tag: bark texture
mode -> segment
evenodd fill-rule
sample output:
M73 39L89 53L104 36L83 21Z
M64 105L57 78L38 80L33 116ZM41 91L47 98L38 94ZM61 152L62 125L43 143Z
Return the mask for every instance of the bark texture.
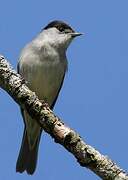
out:
M96 150L85 142L82 139L79 134L64 124L52 111L45 102L39 101L39 100L35 93L30 90L25 84L25 80L15 71L13 70L11 66L7 61L1 54L0 57L0 87L6 91L21 107L26 109L30 115L30 116L34 117L43 129L54 138L55 142L56 142L64 146L67 150L73 154L81 166L85 167L91 170L96 174L102 179L107 180L128 180L128 174L127 174L111 160L108 157L101 154Z

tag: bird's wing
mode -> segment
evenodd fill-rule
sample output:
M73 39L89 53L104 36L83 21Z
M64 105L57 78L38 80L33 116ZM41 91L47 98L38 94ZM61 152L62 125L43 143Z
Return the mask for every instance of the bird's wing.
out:
M51 106L49 107L52 109L53 109L57 99L60 91L62 87L64 81L65 75L65 73L64 73L61 83L56 96Z

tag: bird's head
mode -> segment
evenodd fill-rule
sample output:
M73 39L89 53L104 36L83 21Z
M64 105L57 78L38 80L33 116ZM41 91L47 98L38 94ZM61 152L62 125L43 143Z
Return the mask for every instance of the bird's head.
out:
M69 25L62 21L56 21L58 20L54 21L53 21L48 24L43 30L43 31L46 35L49 40L50 43L54 46L58 48L64 48L66 50L73 39L78 36L82 35L82 33L75 32Z

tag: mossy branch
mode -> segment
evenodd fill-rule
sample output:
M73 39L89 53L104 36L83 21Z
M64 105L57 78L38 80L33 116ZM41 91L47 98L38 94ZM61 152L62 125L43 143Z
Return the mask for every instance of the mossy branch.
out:
M35 93L30 90L25 84L25 80L15 71L13 70L11 66L7 61L1 54L0 56L0 87L6 91L21 107L26 109L32 118L33 117L37 121L44 130L54 138L55 142L59 143L75 156L75 157L81 166L88 168L98 175L100 177L105 180L128 180L128 175L112 161L106 156L105 156L101 154L96 150L92 147L84 142L80 136L80 135L70 128L65 125L61 120L61 119L56 116L46 103L39 100Z

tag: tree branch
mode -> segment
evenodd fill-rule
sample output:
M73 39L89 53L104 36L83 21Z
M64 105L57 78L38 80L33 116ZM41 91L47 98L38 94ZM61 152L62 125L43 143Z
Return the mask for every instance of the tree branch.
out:
M105 180L128 180L128 175L106 156L102 155L96 150L92 147L84 142L80 136L80 135L68 127L53 113L45 102L39 101L39 100L35 93L30 90L25 84L25 80L18 74L12 69L10 65L4 57L0 55L0 87L4 89L21 107L26 109L30 115L32 117L37 120L37 121L44 130L54 138L55 142L56 142L62 145L70 152L74 155L81 166L88 168L98 175L100 177Z

